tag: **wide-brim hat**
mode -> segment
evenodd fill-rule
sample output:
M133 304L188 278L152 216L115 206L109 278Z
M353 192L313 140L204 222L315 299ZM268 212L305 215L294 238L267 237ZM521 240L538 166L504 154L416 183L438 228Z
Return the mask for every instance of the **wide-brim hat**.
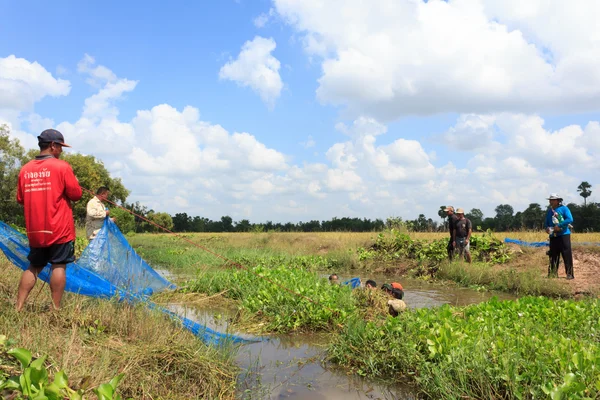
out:
M551 193L549 197L546 199L551 200L556 200L563 201L563 198L559 196L559 195L555 193Z
M456 214L464 214L464 210L463 208L459 208L456 210Z
M449 211L453 211L454 213L454 207L452 206L445 206L447 207L443 210L446 212Z

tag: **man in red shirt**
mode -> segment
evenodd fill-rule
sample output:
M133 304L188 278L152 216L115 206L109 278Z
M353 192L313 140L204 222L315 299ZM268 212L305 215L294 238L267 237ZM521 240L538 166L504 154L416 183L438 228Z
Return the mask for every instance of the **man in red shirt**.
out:
M79 200L82 195L82 190L69 164L59 159L63 147L71 147L64 142L64 136L57 130L49 129L42 132L38 138L40 153L37 157L22 167L18 178L17 201L23 205L30 250L28 257L30 264L28 269L23 272L19 285L17 298L16 309L20 311L37 280L37 276L47 264L51 263L50 287L54 309L59 309L66 282L66 264L74 261L75 228L71 202Z

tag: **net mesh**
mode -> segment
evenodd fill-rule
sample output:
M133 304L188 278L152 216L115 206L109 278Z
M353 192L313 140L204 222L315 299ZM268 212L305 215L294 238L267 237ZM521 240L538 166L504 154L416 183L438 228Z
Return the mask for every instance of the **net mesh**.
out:
M176 289L175 285L167 280L148 265L131 247L114 222L107 218L102 228L95 239L91 241L77 261L67 265L65 290L82 295L101 298L110 298L117 296L122 300L133 302L143 302L151 309L160 311L181 323L184 327L209 344L221 344L227 341L235 343L253 342L261 339L243 337L215 331L204 325L181 316L148 300L149 295L169 289ZM16 266L25 271L29 265L27 257L29 253L28 238L0 220L0 248L9 260ZM38 276L43 282L49 282L51 268L49 263Z

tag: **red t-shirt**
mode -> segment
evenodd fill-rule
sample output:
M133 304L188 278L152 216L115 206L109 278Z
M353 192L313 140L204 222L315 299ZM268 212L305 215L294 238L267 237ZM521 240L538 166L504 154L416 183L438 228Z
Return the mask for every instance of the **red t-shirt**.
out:
M60 244L75 240L75 226L70 201L78 201L82 196L82 190L70 166L67 162L51 157L39 156L22 167L18 178L17 201L24 206L26 226L30 247L48 247L54 244Z

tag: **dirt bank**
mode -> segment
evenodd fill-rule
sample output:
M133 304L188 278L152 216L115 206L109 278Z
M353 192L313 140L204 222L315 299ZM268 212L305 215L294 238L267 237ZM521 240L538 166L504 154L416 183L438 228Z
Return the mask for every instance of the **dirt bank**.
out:
M586 294L600 294L600 248L596 247L575 245L573 248L574 270L575 279L571 280L566 280L566 275L564 265L561 258L557 279L563 284L569 287L573 295ZM549 248L521 248L515 245L510 245L513 252L513 259L507 264L503 266L495 266L500 269L514 268L518 270L533 270L538 271L541 278L547 279L549 259L546 253Z

